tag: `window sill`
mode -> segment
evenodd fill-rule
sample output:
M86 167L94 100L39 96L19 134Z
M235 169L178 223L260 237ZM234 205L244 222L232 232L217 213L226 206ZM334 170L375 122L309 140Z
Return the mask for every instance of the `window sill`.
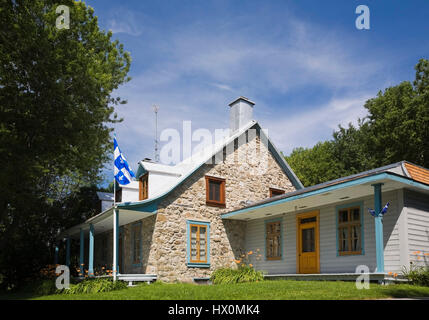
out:
M209 206L218 207L225 208L226 206L226 204L224 203L220 203L216 202L206 201L206 205Z
M269 261L275 261L282 260L282 257L267 257L266 260Z
M357 252L337 252L337 256L348 256L361 255L365 254L361 251Z
M210 263L187 263L187 267L198 268L208 268L210 267Z

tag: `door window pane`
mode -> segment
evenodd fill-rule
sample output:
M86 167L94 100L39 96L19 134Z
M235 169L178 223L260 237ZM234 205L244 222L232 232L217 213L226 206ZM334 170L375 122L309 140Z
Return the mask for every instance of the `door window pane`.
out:
M302 229L302 252L314 252L315 250L315 229L313 228L309 228L307 229Z

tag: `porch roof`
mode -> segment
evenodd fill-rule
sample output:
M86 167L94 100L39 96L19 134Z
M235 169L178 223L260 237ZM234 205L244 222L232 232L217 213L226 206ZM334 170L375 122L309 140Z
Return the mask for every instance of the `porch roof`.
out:
M429 185L415 180L392 171L401 163L397 163L389 166L334 180L324 183L274 197L253 203L243 208L238 209L222 214L222 219L247 220L252 220L285 213L298 211L315 209L326 205L335 204L367 196L374 195L373 184L383 183L382 191L384 192L406 188L412 189L429 194Z
M83 230L85 235L89 233L90 225L93 225L95 235L109 230L113 230L113 210L116 208L119 212L118 218L119 226L125 225L142 219L155 214L157 209L156 205L152 203L144 207L139 208L139 210L130 210L114 207L109 208L93 217L89 218L84 222L78 225L72 227L60 233L57 237L57 239L62 239L68 237L78 239L80 235L80 231Z

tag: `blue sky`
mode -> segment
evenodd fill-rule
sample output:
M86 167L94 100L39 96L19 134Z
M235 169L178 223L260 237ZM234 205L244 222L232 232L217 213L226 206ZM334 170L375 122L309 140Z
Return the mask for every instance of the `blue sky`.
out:
M159 104L159 129L176 128L180 130L183 120L192 120L192 129L205 128L211 130L228 127L228 103L238 96L245 96L256 102L254 116L269 133L277 147L288 155L295 147L312 147L316 142L330 139L338 124L356 123L357 118L365 116L364 102L385 88L414 78L414 66L420 58L428 58L429 48L428 36L429 26L428 20L429 0L371 0L359 1L347 0L243 1L233 0L175 1L87 0L87 4L94 8L102 29L110 29L132 57L131 81L117 90L116 94L128 100L128 105L118 107L117 113L125 120L115 126L119 144L134 170L138 161L146 157L154 158L154 117L151 105ZM362 3L370 8L370 30L357 30L355 9Z

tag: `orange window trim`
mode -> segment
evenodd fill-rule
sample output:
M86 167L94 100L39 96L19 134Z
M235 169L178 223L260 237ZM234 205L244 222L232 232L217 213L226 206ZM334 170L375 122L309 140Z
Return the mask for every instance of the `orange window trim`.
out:
M203 225L194 224L190 224L189 227L191 231L190 230L189 239L190 243L192 243L192 227L196 227L197 228L196 241L197 259L193 260L192 257L192 253L190 256L190 262L193 263L207 263L207 255L208 257L207 248L207 226ZM203 229L201 228L205 229L205 260L201 260L200 257L200 229ZM192 247L190 250L192 251Z
M266 246L268 250L268 244L270 240L275 238L278 237L280 238L280 242L281 240L281 232L268 232L273 228L270 228L270 226L275 225L279 225L282 223L279 221L274 221L276 222L272 222L266 223L266 229L267 227L266 235L267 233L266 240ZM281 258L281 252L279 256L271 256L267 255L266 259L269 260L280 260ZM279 243L279 247L281 248L281 243ZM277 228L273 229L276 230Z
M148 198L148 173L146 173L146 174L140 177L139 180L139 200L144 200Z
M225 179L215 177L207 176L205 177L206 181L206 204L212 206L225 207ZM213 199L210 199L210 182L213 182L211 181L219 183L220 181L220 199L221 200L217 201Z

